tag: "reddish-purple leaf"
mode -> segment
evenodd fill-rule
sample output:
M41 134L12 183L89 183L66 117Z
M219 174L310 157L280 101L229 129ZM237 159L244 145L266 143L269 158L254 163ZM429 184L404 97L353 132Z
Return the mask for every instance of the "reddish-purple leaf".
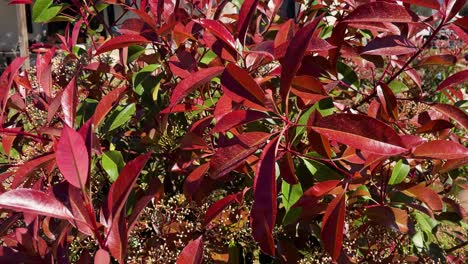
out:
M8 98L9 100L9 95L10 89L16 77L21 66L25 60L27 58L23 57L18 57L11 62L3 72L1 76L0 77L0 100L2 113L1 111L1 118L4 115L7 104Z
M221 77L221 83L223 87L223 90L227 96L229 96L233 101L244 104L246 106L260 110L264 110L263 104L265 97L265 93L250 75L247 71L239 67L232 63L227 65L227 66Z
M185 247L179 255L176 264L201 264L203 260L203 236L201 235L200 237L195 240L191 240Z
M10 158L10 154L13 144L14 140L16 139L17 135L12 134L14 135L4 134L6 135L2 135L1 142L3 149L8 158L8 161ZM11 130L19 131L23 128L19 127L13 127L15 128L11 128Z
M297 207L306 206L310 204L314 204L326 194L330 192L332 190L337 187L340 182L339 180L328 180L330 181L319 182L315 184L304 192L300 199L298 200L294 206L295 207Z
M390 126L376 119L366 116L358 114L335 114L323 118L316 122L315 126L312 129L332 140L360 149L370 152L382 155L396 155L407 151L407 149L403 147L400 137Z
M416 129L416 133L429 133L436 132L441 130L448 129L453 127L453 124L448 121L440 119L435 119L437 120L432 120L424 124L420 127Z
M257 7L258 1L259 0L245 0L242 5L240 10L238 19L237 24L238 37L242 44L243 42L244 44L245 36L252 18Z
M141 171L151 156L151 151L134 159L126 164L120 173L116 181L112 185L109 191L107 203L108 201L109 212L111 212L113 217L118 217L123 208L132 189Z
M366 55L381 55L385 56L400 55L408 54L416 52L418 50L416 46L403 36L399 35L393 35L391 36L385 36L380 38L378 37L372 40L361 50L361 54Z
M105 250L101 248L96 253L94 257L94 264L107 264L111 263L110 257L108 252Z
M205 163L195 168L187 177L184 182L183 188L183 192L185 196L189 199L191 199L193 194L200 188L204 177L210 167L210 163Z
M465 165L468 164L468 157L464 157L466 158L456 159L454 159L446 161L440 170L440 173L445 173Z
M118 215L114 215L110 226L108 229L106 240L106 246L113 257L120 263L124 263L125 257L127 253L128 237L127 222L125 216L125 212L123 209Z
M114 105L116 103L122 98L126 91L127 87L123 87L117 88L113 90L103 97L99 102L97 106L93 115L93 124L96 128L97 127L107 115Z
M184 79L179 83L178 83L173 92L170 101L170 108L173 108L177 104L185 97L199 87L204 84L208 83L213 78L219 75L224 69L224 67L210 67L212 68L203 69L199 71L194 73L188 77Z
M293 37L294 31L294 20L292 19L287 20L287 21L280 25L274 41L274 48L277 49L281 46L286 43ZM284 57L285 50L284 52L280 57ZM276 50L275 50L275 55L276 54Z
M426 7L437 10L439 10L440 6L440 4L438 0L402 0L402 2L412 4L410 5L415 5L419 6Z
M298 180L296 174L294 163L291 153L287 152L280 161L279 166L280 174L284 181L285 181L290 184L297 184Z
M411 197L413 197L425 203L431 210L436 211L441 211L443 208L443 203L441 197L433 190L423 185L425 184L423 183L416 185L405 190L402 190L401 192Z
M422 158L443 159L459 159L464 158L468 156L468 149L462 145L459 144L452 141L440 140L433 140L435 141L430 141L422 144L418 146L414 149L412 153L415 158Z
M18 4L31 4L33 3L32 0L13 0L9 2L9 5Z
M305 53L307 49L309 43L318 24L321 20L322 16L319 16L310 23L301 29L295 34L288 47L286 54L282 63L280 85L280 93L283 100L286 100L287 96L288 96L293 79L300 67Z
M372 2L365 4L359 6L354 10L345 18L344 22L401 22L399 23L417 22L419 19L417 15L413 12L407 8L401 5L380 1L378 2Z
M19 167L15 174L11 187L12 189L16 188L21 184L22 184L25 179L26 178L37 169L54 160L55 158L55 153L51 153L53 154L47 154L45 155L28 161Z
M234 127L252 122L258 120L263 119L268 117L267 113L250 110L236 110L225 115L219 120L211 131L213 133L224 132Z
M52 62L51 64L52 59L55 54L55 48L53 48L48 50L45 54L41 55L39 54L36 61L36 74L38 82L44 93L49 97L52 95L52 86L53 84L51 70L52 72Z
M453 86L460 84L464 82L468 81L468 70L464 70L452 75L439 84L437 91L439 91L447 88Z
M85 142L81 135L73 129L67 126L62 129L61 137L57 145L56 156L57 165L65 179L73 186L84 189L86 183L88 178L89 165L89 157Z
M233 36L232 35L220 21L208 19L204 19L199 22L203 27L207 29L214 35L234 50L238 50L236 48L236 42Z
M448 117L453 119L454 120L464 128L468 130L468 115L462 110L457 107L451 105L445 104L441 104L437 103L433 105L431 105L431 109L432 108Z
M394 119L398 119L398 107L397 100L393 92L388 85L384 83L380 83L377 87L377 94L379 98L379 100L386 114L390 117Z
M369 218L370 220L382 225L395 229L403 233L408 233L408 215L406 210L396 208L387 206L376 206L372 207L366 209L365 213Z
M276 178L275 167L277 150L280 138L277 137L268 143L260 157L260 162L257 168L253 186L254 196L254 201L251 209L250 216L253 237L258 243L263 252L271 256L275 256L275 249L274 240L272 232L276 221L277 209L277 194L275 176Z
M213 156L210 162L210 177L214 179L218 179L227 174L234 169L243 163L247 157L254 153L260 146L263 143L270 137L270 133L256 132L247 132L239 135L230 141L227 146L219 148Z
M13 210L18 211L25 213L39 214L56 218L70 220L74 218L72 214L68 208L58 200L54 197L38 190L30 189L16 189L0 194L0 208Z
M453 55L449 54L445 54L443 55L435 55L423 58L419 63L418 66L431 65L455 65L457 61L457 57Z
M234 202L241 203L244 193L244 191L240 191L242 192L235 193L227 196L217 201L208 208L205 214L204 221L203 219L203 224L206 225L211 222L214 218L220 214L223 210Z
M56 95L49 104L47 111L47 123L50 124L50 123L54 117L61 105L61 99L63 91L58 91Z
M331 256L333 261L336 261L339 257L342 246L344 225L345 218L346 196L344 192L340 192L330 203L327 208L322 222L321 237L324 244L325 249Z
M114 37L110 39L100 46L96 51L96 52L95 56L116 49L118 49L126 47L133 45L150 43L152 41L140 35L136 35L132 34L133 35L122 35Z
M76 113L78 102L78 92L76 84L76 77L73 77L64 90L61 97L61 103L62 109L64 116L64 121L66 125L73 128L75 124Z

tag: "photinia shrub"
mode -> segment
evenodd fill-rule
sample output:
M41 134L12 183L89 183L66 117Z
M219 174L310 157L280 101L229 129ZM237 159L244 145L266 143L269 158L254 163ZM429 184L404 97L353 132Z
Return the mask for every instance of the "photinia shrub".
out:
M121 1L11 1L11 4L31 4L34 22L68 21L66 29L57 36L57 44L37 52L33 69L21 69L26 58L16 58L0 76L1 136L0 235L3 241L0 251L0 262L49 263L228 263L308 263L316 261L348 263L373 262L418 262L437 261L455 263L466 262L468 193L467 104L466 18L457 15L466 3L462 0L310 1L183 1L161 0ZM107 23L103 11L110 7L122 12L112 24Z

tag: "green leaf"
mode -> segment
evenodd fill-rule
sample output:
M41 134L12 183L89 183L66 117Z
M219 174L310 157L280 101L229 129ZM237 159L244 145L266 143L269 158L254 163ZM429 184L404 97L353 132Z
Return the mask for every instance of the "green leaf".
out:
M151 64L146 66L137 73L133 75L133 89L137 94L141 96L145 91L149 91L157 85L158 81L156 77L151 75L156 69L160 67L160 65L158 64Z
M299 208L290 208L299 200L303 193L302 187L300 183L292 185L284 181L282 181L282 203L285 209L286 209L286 213L283 219L283 224L287 225L288 224L293 223L295 219L297 219L300 215L301 209Z
M327 166L326 165L316 161L303 158L301 158L304 164L312 175L316 181L337 180L342 179L343 175L340 174Z
M338 62L337 65L338 74L338 78L347 84L354 87L354 88L358 88L359 86L359 81L358 77L351 67L341 62Z
M62 8L61 6L57 5L53 5L53 0L35 0L34 3L32 13L32 18L34 22L38 23L43 22L47 22L57 16L60 12Z
M286 211L289 211L292 205L293 205L299 200L303 193L303 191L300 183L292 185L287 183L288 182L283 181L282 184L282 203L283 205L286 209Z
M396 94L404 92L409 90L409 88L402 82L395 80L391 82L388 85L394 94Z
M121 169L124 167L125 163L122 155L120 151L114 151L108 151L104 153L101 159L101 164L103 168L109 176L111 182L114 182L117 178Z
M122 109L122 107L118 107L114 113L111 116L109 121L110 123L108 131L111 131L123 125L130 120L133 115L134 115L136 111L136 107L135 103L133 103L128 105Z
M427 237L432 238L432 231L439 223L438 221L425 214L415 211L414 210L413 215L420 230L425 233Z
M77 111L76 120L77 125L81 125L90 118L91 118L94 113L98 103L98 101L94 99L88 98L82 102Z
M405 178L408 174L410 170L410 166L406 163L406 160L402 160L399 160L393 169L389 182L389 185L393 185L401 183Z
M424 237L422 232L420 231L418 231L412 238L413 245L414 245L419 252L421 252L424 248Z
M215 57L216 59L216 54L210 50L203 56L203 57L200 62L204 64L209 64Z

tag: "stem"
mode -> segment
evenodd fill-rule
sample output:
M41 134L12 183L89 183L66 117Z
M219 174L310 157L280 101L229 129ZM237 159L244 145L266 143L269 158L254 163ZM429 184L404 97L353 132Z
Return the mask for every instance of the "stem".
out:
M450 253L454 251L462 248L468 245L468 240L460 244L446 250L446 253Z

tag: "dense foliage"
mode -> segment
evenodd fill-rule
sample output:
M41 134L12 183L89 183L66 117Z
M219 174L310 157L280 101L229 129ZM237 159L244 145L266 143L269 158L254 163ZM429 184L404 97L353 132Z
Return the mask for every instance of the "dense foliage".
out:
M107 263L111 262L128 263L245 263L378 262L421 262L436 261L458 263L466 262L468 192L467 105L465 88L468 78L466 47L468 18L456 15L464 6L465 0L438 0L334 1L325 0L285 2L281 0L207 1L152 0L130 1L70 1L70 5L50 0L15 1L11 4L31 4L35 22L68 21L67 29L56 36L59 44L38 52L35 67L27 71L21 69L25 58L16 58L0 77L1 139L0 252L0 263ZM110 5L124 12L113 24L107 23L102 11Z

